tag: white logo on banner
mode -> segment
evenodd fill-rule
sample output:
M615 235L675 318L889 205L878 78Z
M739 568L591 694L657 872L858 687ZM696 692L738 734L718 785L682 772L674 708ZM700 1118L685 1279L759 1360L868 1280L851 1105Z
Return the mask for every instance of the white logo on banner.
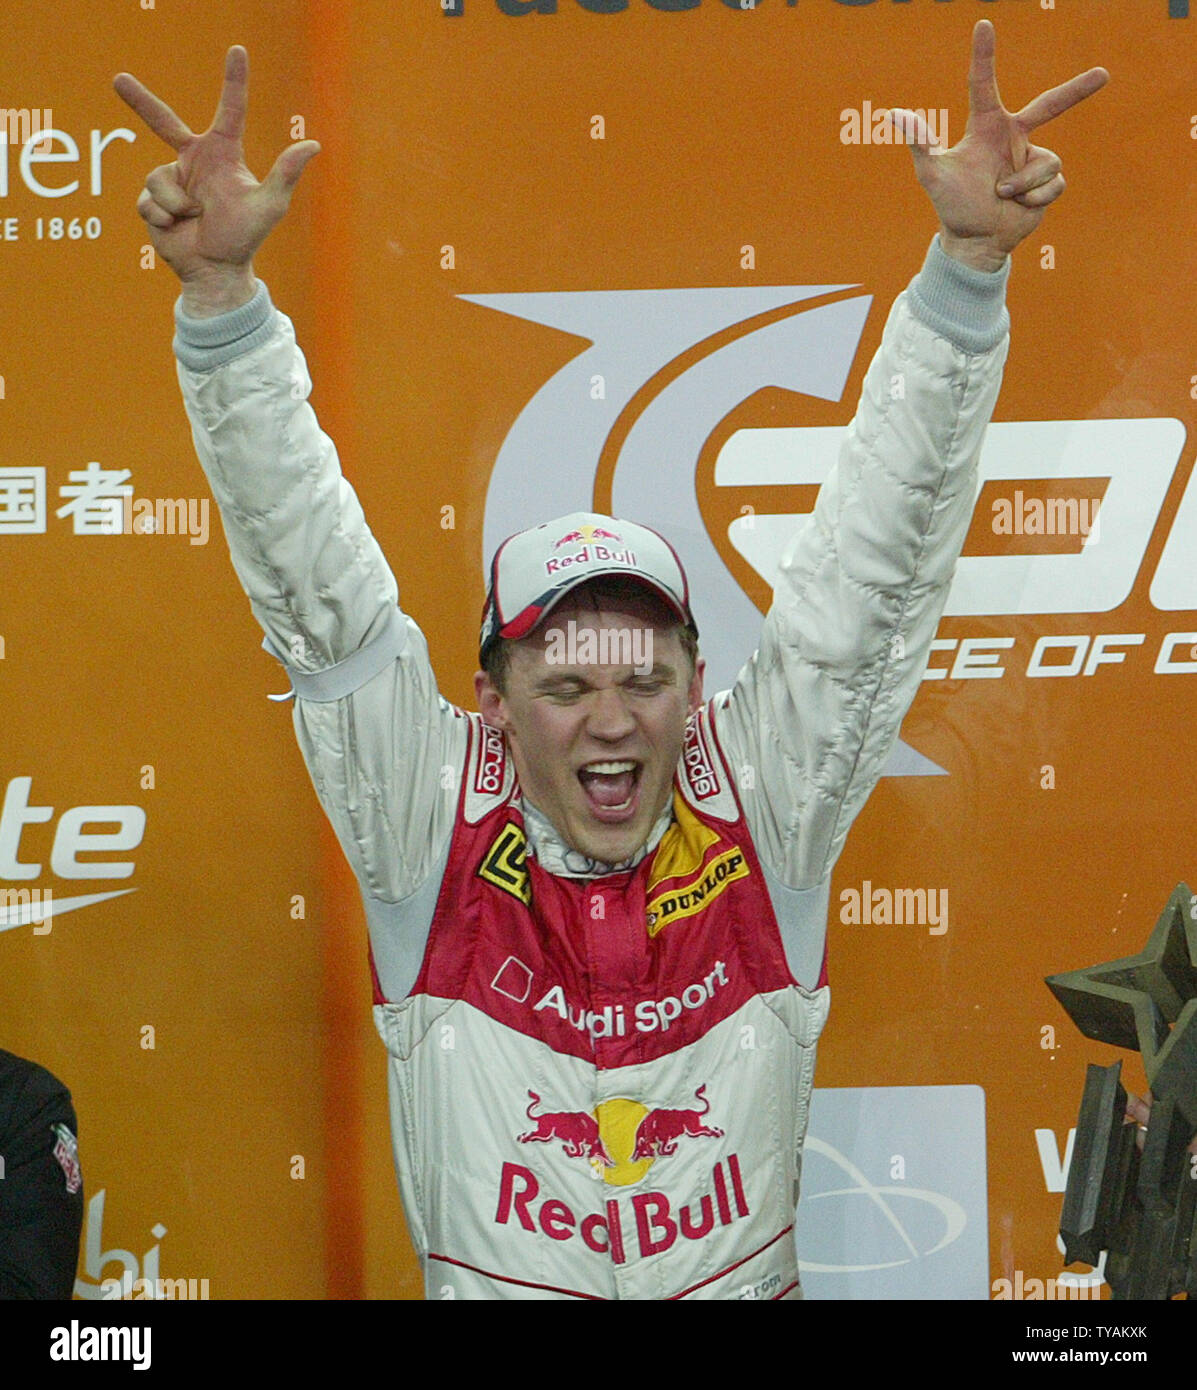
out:
M88 1279L76 1278L75 1294L83 1299L96 1300L119 1298L124 1288L144 1279L155 1289L159 1279L159 1263L160 1245L156 1243L140 1259L130 1251L116 1248L104 1251L102 1231L106 1189L101 1189L88 1201L83 1238L84 1266ZM159 1243L168 1231L160 1222L151 1227L151 1233ZM121 1266L115 1275L108 1267L114 1264Z
M1106 612L1118 607L1130 594L1184 443L1185 427L1176 419L1113 419L1104 420L997 423L989 425L980 457L978 481L1083 478L1108 483L1100 508L1100 520L1078 553L962 556L943 612L950 616ZM748 429L735 431L720 451L715 474L717 485L822 484L835 462L847 427ZM728 527L732 544L771 587L783 553L806 522L791 515L745 517ZM1185 594L1169 591L1169 597L1188 599L1184 606L1197 608L1197 589L1190 564ZM1173 559L1169 558L1168 584L1175 588ZM1190 556L1197 535L1188 540Z
M0 803L0 932L33 923L34 934L49 934L55 917L131 892L132 888L68 897L55 897L53 888L30 885L42 872L43 864L20 860L22 835L27 825L53 821L54 806L30 804L32 776L11 778ZM131 877L135 867L133 860L79 860L79 854L131 851L142 843L147 815L139 805L123 805L86 805L67 808L60 816L53 836L50 863L53 874L63 880L119 880ZM117 829L101 832L85 829L93 824L116 825Z
M728 415L760 390L771 387L840 402L872 300L865 294L807 308L806 302L853 286L822 284L803 286L465 295L469 302L585 338L588 345L553 374L521 409L501 445L490 479L485 517L483 567L503 539L539 519L593 507L598 464L617 424L623 434L611 481L611 510L661 531L685 560L712 691L730 687L755 647L762 617L725 564L707 530L695 488L696 463L707 440ZM1099 520L1078 552L964 556L959 562L944 612L951 615L1107 612L1119 606L1131 591L1184 445L1185 427L1175 419L1007 422L991 426L980 458L983 480L1089 478L1106 483ZM725 442L715 463L716 487L822 484L835 460L847 425L837 427L738 430ZM1197 474L1195 469L1157 567L1150 594L1157 609L1197 609ZM803 513L737 519L727 532L732 545L771 587L782 552L806 523ZM899 742L885 771L890 775L943 771ZM681 372L670 369L678 357L709 343L711 348ZM1187 634L1168 634L1161 662ZM784 308L791 312L771 322L758 321ZM529 516L528 497L537 498L536 516Z
M889 1227L907 1251L903 1258L875 1263L835 1265L814 1262L804 1256L801 1260L802 1272L823 1273L861 1273L893 1268L936 1254L954 1242L964 1233L967 1223L966 1209L956 1200L944 1194L903 1184L876 1185L844 1154L827 1142L808 1134L804 1146L806 1152L822 1155L844 1171L851 1180L851 1185L804 1194L803 1200L808 1205L830 1199L865 1200L875 1208L879 1223ZM944 1220L940 1239L927 1249L920 1250L903 1223L899 1210L903 1202L919 1203L937 1210Z

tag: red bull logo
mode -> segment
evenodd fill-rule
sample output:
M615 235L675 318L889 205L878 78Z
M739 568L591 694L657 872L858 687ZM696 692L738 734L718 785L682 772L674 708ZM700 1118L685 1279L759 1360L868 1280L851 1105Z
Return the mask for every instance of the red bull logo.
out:
M571 1159L586 1158L596 1175L612 1186L629 1186L642 1180L656 1159L674 1156L682 1139L723 1138L725 1131L704 1121L710 1109L704 1083L694 1093L701 1108L652 1108L623 1097L600 1102L593 1113L582 1111L544 1111L540 1095L529 1089L530 1102L525 1113L536 1127L516 1136L519 1143L560 1143L564 1154Z
M605 564L636 568L638 562L634 551L629 548L618 549L596 542L588 542L572 553L552 557L544 562L545 575L554 576L572 568L592 564Z
M705 1096L705 1084L696 1090L694 1099L702 1101L702 1109L654 1109L648 1112L638 1127L632 1157L633 1162L653 1157L668 1156L676 1152L678 1139L685 1137L723 1137L724 1129L704 1125L703 1118L710 1108Z
M602 1210L579 1216L566 1202L552 1197L541 1199L541 1185L530 1169L511 1162L503 1163L495 1224L506 1225L514 1219L522 1229L534 1235L539 1233L559 1242L579 1237L588 1249L607 1256L617 1265L627 1262L628 1246L624 1223L630 1211L636 1250L642 1258L667 1251L679 1240L700 1240L750 1214L738 1158L734 1153L713 1167L709 1191L675 1209L668 1195L657 1190L634 1195L626 1208L613 1198L605 1202Z
M602 1142L597 1119L585 1112L545 1112L534 1116L533 1109L541 1104L541 1097L529 1089L530 1104L525 1112L528 1118L536 1122L536 1128L517 1137L520 1143L561 1141L566 1155L571 1158L586 1157L607 1167L614 1167L614 1162Z
M554 542L554 549L558 549L565 545L570 544L586 546L600 541L609 540L622 544L622 539L618 534L604 528L587 524L575 530L569 532Z

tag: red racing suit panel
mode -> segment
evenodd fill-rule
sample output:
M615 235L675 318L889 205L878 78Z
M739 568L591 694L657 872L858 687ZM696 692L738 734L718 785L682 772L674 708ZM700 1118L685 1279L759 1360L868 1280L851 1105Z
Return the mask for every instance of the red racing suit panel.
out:
M420 1232L430 1297L490 1298L793 1298L801 1296L792 1230L817 1039L827 1013L828 989L807 990L793 980L760 864L722 763L680 762L674 793L674 820L653 853L622 873L577 880L546 873L527 853L518 787L506 768L502 741L474 715L455 831L419 977L409 998L377 1006L378 1027L390 1054L396 1161L410 1225Z

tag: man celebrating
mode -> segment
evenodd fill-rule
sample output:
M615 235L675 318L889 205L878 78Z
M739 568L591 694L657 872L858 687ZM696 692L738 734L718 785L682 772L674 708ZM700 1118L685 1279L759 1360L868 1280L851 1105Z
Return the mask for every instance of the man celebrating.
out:
M934 150L918 116L892 111L941 222L922 269L894 306L838 464L781 567L757 652L731 689L706 703L684 568L663 538L631 521L575 512L508 539L491 563L476 684L480 715L465 715L439 697L421 631L399 610L395 582L305 398L311 386L288 319L276 310L250 264L318 145L293 144L259 185L242 162L248 58L231 48L214 123L198 137L133 77L121 73L115 88L178 157L150 174L138 205L157 249L182 279L174 350L197 450L221 509L234 563L271 648L293 681L295 728L316 789L361 885L369 926L378 1028L387 1047L395 1158L406 1214L432 1296L507 1298L800 1298L793 1229L816 1046L829 1004L824 954L830 875L851 823L879 776L919 682L974 504L976 462L1006 356L1006 259L1064 188L1058 157L1029 143L1030 132L1101 87L1108 75L1096 68L1008 114L995 87L993 26L974 29L968 130L952 150Z

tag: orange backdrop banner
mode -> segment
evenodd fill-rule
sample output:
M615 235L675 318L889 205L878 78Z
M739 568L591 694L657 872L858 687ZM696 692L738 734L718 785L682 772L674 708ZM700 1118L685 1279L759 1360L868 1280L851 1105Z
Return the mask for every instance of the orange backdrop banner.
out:
M667 531L689 569L714 690L728 685L751 650L781 545L818 494L827 444L849 421L890 305L920 266L936 222L906 150L890 144L875 113L893 104L921 110L944 145L965 131L969 35L978 17L995 21L999 86L1009 108L1098 63L1112 82L1042 137L1062 157L1070 188L1016 255L1008 292L1013 336L972 525L929 666L890 767L853 828L831 885L829 969L835 1000L815 1076L827 1127L848 1092L896 1105L960 1100L935 1141L974 1182L972 1199L939 1186L929 1153L859 1157L860 1183L887 1191L907 1237L876 1254L916 1283L968 1246L968 1297L1062 1270L1056 1230L1086 1064L1124 1058L1130 1087L1146 1085L1137 1057L1081 1038L1042 978L1140 950L1176 883L1197 884L1192 783L1183 759L1197 715L1197 482L1195 478L1193 25L1185 0L1120 5L1084 0L499 0L114 4L61 0L51 43L39 5L9 6L0 147L0 573L0 1046L45 1064L72 1088L88 1199L76 1294L95 1299L105 1277L205 1279L210 1298L423 1297L399 1205L387 1131L385 1054L372 1028L363 912L294 743L282 672L263 652L191 444L170 356L175 278L155 258L134 205L147 172L172 158L111 90L116 71L134 72L197 129L210 120L227 45L243 42L252 62L247 158L259 177L292 139L323 144L256 268L295 325L316 385L312 400L429 644L445 697L470 707L486 557L512 529L582 507L633 516ZM759 366L749 335L814 314L832 328L808 358ZM965 1214L957 1234L910 1218L893 1192L905 1186ZM868 1296L822 1248L808 1297ZM686 336L687 314L723 294L723 328ZM831 1188L827 1138L808 1163L804 1200Z

